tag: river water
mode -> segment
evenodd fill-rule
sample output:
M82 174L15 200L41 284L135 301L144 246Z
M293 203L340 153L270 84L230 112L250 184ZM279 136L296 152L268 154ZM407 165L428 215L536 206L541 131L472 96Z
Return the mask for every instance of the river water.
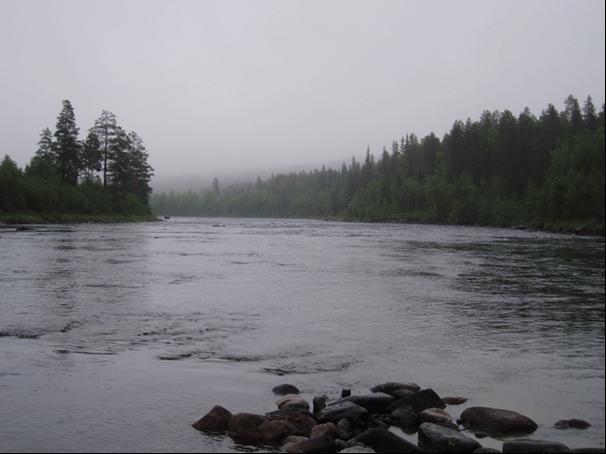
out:
M217 403L235 411L267 412L274 409L271 387L284 382L294 383L308 399L321 392L336 396L344 386L358 393L384 381L414 381L441 394L469 397L468 404L447 409L455 416L470 404L513 409L533 418L540 426L534 437L564 442L572 447L604 446L604 282L604 239L490 228L414 225L343 223L302 220L180 219L157 223L109 225L39 226L33 231L0 230L0 451L227 451L244 449L223 436L208 437L189 426ZM558 419L583 418L593 425L588 429L561 431L551 428ZM482 444L500 448L499 440L483 439Z

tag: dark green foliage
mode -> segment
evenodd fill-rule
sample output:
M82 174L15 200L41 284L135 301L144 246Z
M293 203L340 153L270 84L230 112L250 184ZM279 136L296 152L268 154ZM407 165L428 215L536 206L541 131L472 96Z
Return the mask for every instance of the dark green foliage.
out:
M327 169L273 176L263 182L259 177L255 183L235 185L198 192L158 194L152 198L152 205L157 212L169 215L307 217L334 217L365 220L394 220L466 224L555 226L590 225L603 232L604 216L604 108L597 116L590 97L585 103L581 113L577 99L570 95L565 102L565 112L559 113L551 103L537 119L527 108L517 117L510 112L484 112L478 121L457 121L441 141L432 133L421 139L412 134L392 143L391 152L384 148L377 161L368 148L362 165L354 157L349 166L344 164L339 171Z
M116 123L113 114L104 111L101 118L89 132L83 145L78 140L78 129L76 125L72 107L69 101L64 101L62 110L58 118L57 129L54 135L47 129L43 130L38 145L38 149L23 173L7 155L0 166L0 219L15 219L22 216L51 221L55 219L78 219L78 215L84 219L96 215L124 215L147 216L150 212L148 200L151 191L149 184L153 169L147 164L148 155L140 137L134 131L127 135ZM105 169L107 178L105 186L97 173Z

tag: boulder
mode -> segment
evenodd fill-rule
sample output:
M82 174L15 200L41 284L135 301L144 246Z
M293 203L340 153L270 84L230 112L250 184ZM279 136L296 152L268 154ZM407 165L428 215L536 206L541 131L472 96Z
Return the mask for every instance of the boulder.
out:
M568 420L561 420L556 422L554 426L555 428L563 430L571 428L578 429L585 429L591 426L591 424L584 420L578 419L570 419Z
M417 413L429 408L438 408L443 409L447 406L441 399L437 393L431 389L427 389L416 392L410 399L409 404L413 409Z
M561 443L541 440L523 439L515 439L517 440L504 441L502 453L557 453L570 452L569 448Z
M192 426L198 430L211 433L219 433L227 431L229 421L232 415L228 410L220 406L214 406L209 412L196 422Z
M371 392L375 393L376 392L380 392L393 395L395 391L402 389L406 389L415 392L419 391L421 389L420 386L415 383L405 383L391 382L387 382L370 388Z
M443 397L442 400L445 404L450 405L459 405L464 403L468 401L468 399L463 397Z
M391 418L396 421L396 424L400 427L406 432L416 432L419 425L418 416L410 406L405 405L396 409L391 412Z
M351 389L342 389L341 392L341 397L343 398L351 396Z
M288 421L282 420L275 420L271 421L264 421L258 428L261 437L265 443L276 445L278 444L287 437L294 433L293 427Z
M331 422L327 423L319 424L313 427L310 434L310 439L318 438L326 436L329 436L333 438L337 438L337 428L335 424Z
M299 390L296 386L289 384L282 384L277 386L272 389L272 392L278 395L297 395L301 392Z
M393 433L387 430L378 428L373 428L365 431L356 437L355 440L357 443L361 443L372 448L377 452L386 453L417 453L421 452L419 448L413 444L405 440Z
M451 415L444 410L439 408L430 408L422 411L418 414L418 418L420 423L429 422L442 425L449 426L453 426Z
M340 399L329 405L329 406L344 402L351 402L365 408L371 413L384 413L390 404L395 401L394 397L388 394L380 392L376 392L376 393L364 395L354 395Z
M414 395L414 394L419 391L415 391L408 389L403 388L397 390L390 394L394 396L397 400L410 400Z
M321 437L319 438L311 439L297 443L292 444L288 447L287 452L290 453L315 453L336 452L336 447L335 440L330 437Z
M330 405L318 413L318 420L321 422L331 422L335 423L344 418L348 419L352 423L356 423L359 419L368 415L368 411L364 408L352 402L346 401Z
M431 451L443 453L472 453L477 449L482 447L477 441L462 434L458 430L429 422L425 422L419 426L418 443L420 448L426 451Z
M477 430L485 432L493 436L500 436L514 434L532 433L538 428L537 424L529 418L516 412L508 410L485 407L470 407L463 411L459 421L464 427L473 431Z
M250 413L239 413L234 415L229 419L228 428L228 435L233 439L239 442L245 443L256 444L264 441L263 437L259 429L262 424L268 421L264 416Z
M265 417L269 420L284 420L291 424L292 428L292 434L299 436L309 437L311 430L317 423L310 413L305 411L292 411L278 410L266 414Z
M282 445L280 447L280 452L289 452L289 450L291 446L300 442L308 440L308 438L306 437L293 436L291 435L286 438L282 441Z
M310 411L310 406L308 402L300 396L293 394L289 394L279 399L275 402L280 410L297 411L297 410L304 411Z

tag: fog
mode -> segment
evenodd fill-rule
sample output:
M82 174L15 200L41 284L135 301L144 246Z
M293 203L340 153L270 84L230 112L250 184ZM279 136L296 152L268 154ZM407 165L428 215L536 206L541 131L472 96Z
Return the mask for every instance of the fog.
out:
M582 101L589 94L598 108L604 100L605 64L604 1L596 0L500 2L486 1L298 1L1 1L0 6L0 155L8 154L22 166L31 159L42 127L54 128L63 98L73 103L82 137L103 109L113 111L124 128L137 131L147 147L159 186L166 190L179 177L249 175L283 169L328 166L363 154L368 146L376 153L407 132L444 134L456 119L477 118L484 109L510 110L517 114L527 105L536 115L551 101L560 109L566 96L572 93Z

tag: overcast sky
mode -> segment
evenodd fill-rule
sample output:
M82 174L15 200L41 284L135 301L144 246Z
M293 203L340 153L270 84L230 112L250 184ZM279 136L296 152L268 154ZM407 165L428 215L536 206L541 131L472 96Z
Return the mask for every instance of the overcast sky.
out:
M301 165L317 166L363 155L367 145L377 154L394 139L414 130L420 137L433 130L442 137L456 119L478 118L483 109L510 109L517 114L527 105L536 114L550 102L561 108L568 93L582 100L590 93L597 107L604 101L605 69L604 0L536 1L248 1L50 1L0 1L0 154L9 154L23 167L34 152L41 128L54 128L63 98L71 100L83 136L103 109L113 111L124 128L137 131L144 141L158 177L229 172Z

